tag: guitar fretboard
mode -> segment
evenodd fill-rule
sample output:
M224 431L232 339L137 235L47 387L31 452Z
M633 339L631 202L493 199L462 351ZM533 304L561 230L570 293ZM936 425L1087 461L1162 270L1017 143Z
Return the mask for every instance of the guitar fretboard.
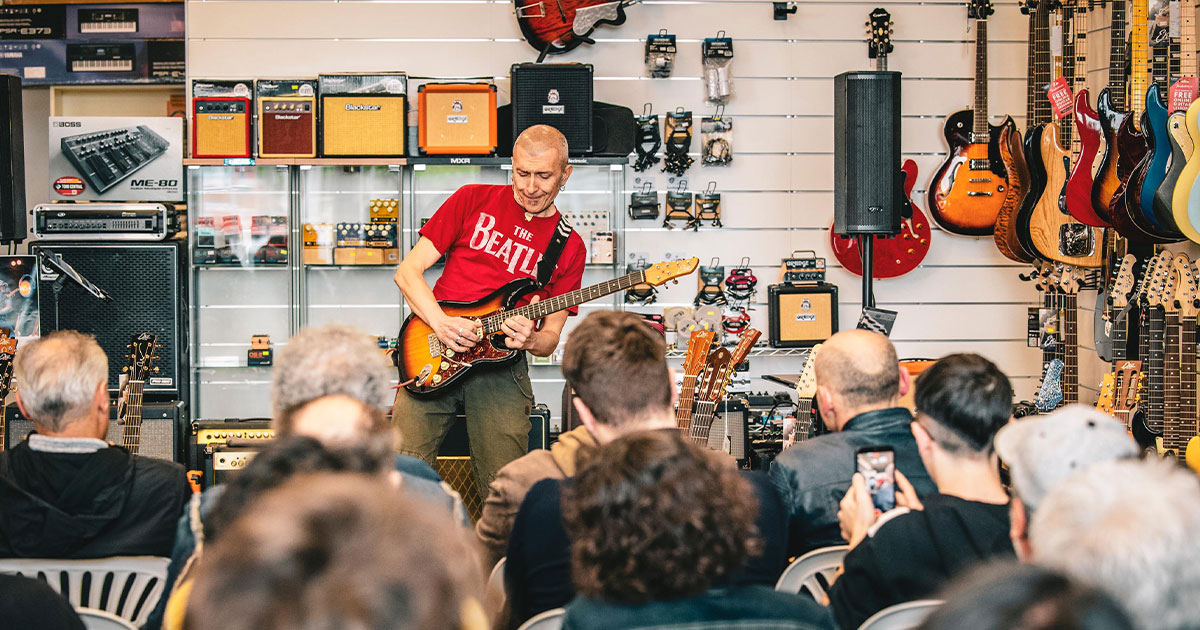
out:
M1076 293L1066 293L1061 295L1060 305L1063 313L1063 350L1062 359L1064 363L1063 374L1063 388L1064 402L1068 404L1077 403L1079 399L1078 366L1078 305Z
M1172 416L1169 412L1164 424L1164 446L1182 456L1186 451L1189 441L1193 436L1200 435L1200 424L1197 419L1197 397L1196 393L1197 355L1197 318L1193 316L1180 318L1178 387L1176 413Z
M987 19L976 19L975 23L976 29L976 44L975 97L973 117L973 143L987 143L989 131L988 112Z
M1187 76L1196 77L1198 70L1196 42L1196 0L1183 0L1181 7L1181 17L1180 76Z
M1110 58L1108 85L1113 104L1117 110L1124 111L1126 107L1126 95L1127 81L1125 73L1126 57L1126 4L1124 0L1111 3Z
M1132 53L1130 96L1131 104L1131 115L1136 126L1140 129L1141 116L1144 111L1144 96L1148 86L1149 33L1148 20L1148 0L1133 0L1132 5L1131 29Z
M137 454L140 444L140 432L142 421L142 409L144 382L131 380L127 384L122 442L122 446L133 454Z
M1178 352L1181 329L1179 315L1175 312L1167 312L1165 316L1164 335L1163 376L1163 414L1164 430L1173 423L1178 416L1179 412L1181 379L1180 374L1181 360Z
M1146 425L1156 433L1161 433L1164 420L1164 396L1165 316L1161 307L1151 305L1146 310L1147 327L1146 344L1148 352L1144 360L1146 371L1146 387L1144 391L1146 402Z
M1048 123L1051 117L1051 107L1046 95L1047 86L1051 81L1050 12L1043 8L1038 8L1030 16L1031 41L1029 93L1027 107L1029 126Z
M690 427L688 427L688 438L691 442L700 446L707 447L712 424L714 420L718 401L702 400L695 404L695 410Z
M695 400L694 399L698 375L684 374L682 388L678 404L676 408L676 424L678 428L685 429L689 428L690 424Z
M1062 7L1063 42L1062 73L1072 91L1078 89L1076 67L1078 58L1076 53L1079 29L1077 9L1065 4ZM1076 135L1074 131L1073 115L1068 112L1061 120L1059 134L1060 145L1068 148L1068 152L1074 155L1076 147ZM1086 55L1086 45L1081 52ZM1086 37L1086 27L1084 30L1084 37ZM1083 81L1086 82L1086 74Z
M501 332L502 323L509 318L520 315L535 321L557 312L630 288L645 281L644 271L634 271L622 276L605 282L553 297L480 319L483 334L493 334Z

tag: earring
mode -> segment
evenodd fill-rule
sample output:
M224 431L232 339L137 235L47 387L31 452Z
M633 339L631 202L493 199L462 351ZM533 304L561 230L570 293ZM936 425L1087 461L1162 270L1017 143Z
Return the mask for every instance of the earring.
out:
M561 185L560 186L560 192L564 190L565 190L565 184Z

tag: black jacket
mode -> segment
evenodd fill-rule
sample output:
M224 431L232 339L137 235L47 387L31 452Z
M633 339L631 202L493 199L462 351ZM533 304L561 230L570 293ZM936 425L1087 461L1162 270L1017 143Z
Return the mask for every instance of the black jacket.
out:
M780 454L773 462L769 475L789 515L789 553L795 557L815 548L845 544L841 536L837 516L840 502L851 485L851 479L856 470L855 454L858 448L866 446L888 445L894 449L896 468L911 481L919 497L935 492L936 488L921 462L910 428L912 416L905 408L890 408L860 414L849 421L841 431L801 442Z
M177 464L129 454L125 449L113 446L90 453L50 453L30 450L27 440L0 455L0 557L19 557L75 559L130 555L170 556L176 526L191 493L183 468Z
M515 518L506 557L505 584L508 597L510 627L515 628L537 613L566 605L576 595L571 576L570 541L562 520L561 487L570 480L545 479L532 486L521 505ZM759 472L746 471L742 473L755 490L759 505L755 524L763 541L763 553L756 558L749 559L741 571L730 578L734 585L763 585L772 588L786 566L786 529L782 506L769 481Z
M620 605L579 596L566 609L563 630L635 630L641 628L660 630L690 630L719 627L723 630L826 630L834 627L828 611L808 596L779 592L764 586L742 586L738 587L713 589L703 595L668 601L654 601L641 605Z
M0 629L10 630L23 629L52 630L87 630L84 624L69 601L42 581L28 577L21 577L14 575L0 575Z
M831 608L839 626L845 630L854 630L872 614L892 605L933 596L957 574L987 559L1015 556L1010 538L1008 506L970 501L946 495L932 494L924 500L924 509L903 514L883 524L872 537L865 539L845 557L843 573L829 591Z

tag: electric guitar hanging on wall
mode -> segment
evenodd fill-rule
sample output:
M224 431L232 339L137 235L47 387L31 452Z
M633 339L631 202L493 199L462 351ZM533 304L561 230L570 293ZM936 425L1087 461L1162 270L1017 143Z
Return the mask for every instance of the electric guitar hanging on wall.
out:
M812 435L815 422L815 408L814 399L817 392L815 378L815 361L822 344L817 343L810 351L796 386L797 396L797 405L794 430L790 436L785 436L783 448L785 449L791 446L797 441L803 441Z
M123 373L127 376L122 397L118 400L117 419L119 424L123 425L122 446L132 454L137 454L140 446L140 433L142 422L142 409L144 386L147 379L159 369L152 365L159 357L154 354L159 347L156 343L157 335L150 333L140 333L132 336L128 353L129 364L123 368Z
M4 400L10 391L13 369L13 362L17 345L17 339L10 337L11 332L5 329L0 329L0 451L6 450L6 432L4 408Z
M438 302L448 316L469 318L480 323L483 340L461 354L444 345L429 325L413 313L406 319L399 333L397 360L400 382L412 394L433 394L458 381L477 365L510 363L519 359L519 352L506 347L501 326L506 319L518 315L537 321L551 314L645 283L655 286L694 272L698 265L698 257L657 263L644 270L633 271L621 277L537 302L517 307L521 299L537 289L534 278L518 278L480 299L472 302Z
M1185 455L1189 440L1197 435L1196 361L1197 357L1197 316L1200 312L1200 306L1195 266L1186 254L1181 253L1172 258L1172 270L1177 281L1176 291L1173 297L1175 316L1179 325L1175 348L1168 347L1168 353L1175 356L1178 365L1174 383L1177 388L1173 393L1174 401L1172 412L1165 418L1162 437L1158 439L1158 453L1182 459Z
M1129 113L1125 111L1127 86L1125 70L1126 61L1126 0L1116 0L1111 7L1109 66L1109 84L1097 97L1097 110L1103 141L1100 159L1091 192L1094 212L1104 221L1111 224L1111 204L1121 180L1121 175L1117 171L1119 147L1116 141L1118 130Z
M1084 17L1084 8L1081 4L1077 9L1073 27L1076 31L1075 46L1075 79L1073 84L1076 91L1074 109L1075 137L1080 146L1074 160L1074 164L1063 193L1062 205L1079 222L1090 226L1107 227L1108 222L1097 213L1092 200L1095 166L1100 154L1103 137L1099 113L1090 107L1087 85L1087 50L1086 39L1088 26Z
M1143 279L1142 311L1144 332L1139 339L1139 354L1142 358L1145 375L1145 384L1139 410L1131 419L1131 432L1142 449L1154 449L1157 438L1162 436L1165 414L1164 382L1166 343L1165 317L1163 306L1169 295L1173 300L1174 288L1173 274L1170 269L1172 253L1163 250L1148 262Z
M923 260L929 251L931 233L929 222L921 211L911 200L911 194L918 174L916 162L907 158L901 168L904 178L904 205L901 211L900 233L889 237L876 238L873 245L872 276L877 279L897 277L913 271ZM876 60L876 71L887 71L887 56L894 49L891 40L892 26L890 13L879 7L869 15L868 30L868 56ZM837 235L831 226L829 232L832 251L837 259L847 271L861 276L863 272L862 255L857 238Z
M714 331L694 330L690 334L687 344L687 349L683 363L683 370L682 387L678 404L676 408L676 424L681 429L686 429L690 426L692 413L694 407L697 385L697 380L705 365L715 338Z
M595 44L590 36L596 27L603 24L620 25L626 21L625 7L638 3L643 0L513 0L517 21L526 40L538 53L551 54L561 54L571 51L582 43Z

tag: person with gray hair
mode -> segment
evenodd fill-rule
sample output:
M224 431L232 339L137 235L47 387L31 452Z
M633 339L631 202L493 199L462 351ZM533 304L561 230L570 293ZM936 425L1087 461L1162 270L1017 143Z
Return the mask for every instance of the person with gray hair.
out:
M93 558L130 555L167 556L171 550L177 522L191 493L183 468L176 463L131 455L126 449L105 443L109 424L108 358L93 337L72 331L58 331L24 344L15 355L14 374L20 386L16 402L22 414L33 422L35 432L0 455L0 557L65 558Z
M278 418L284 413L323 396L332 395L344 395L371 407L383 410L391 406L394 396L392 385L396 372L373 338L353 326L337 323L305 328L291 338L279 352L273 369L271 390L273 417Z
M1033 516L1029 530L1033 563L1065 572L1086 583L1102 588L1122 603L1140 630L1194 630L1200 627L1200 550L1196 537L1200 529L1200 478L1171 461L1127 459L1095 463L1066 478L1048 493Z

